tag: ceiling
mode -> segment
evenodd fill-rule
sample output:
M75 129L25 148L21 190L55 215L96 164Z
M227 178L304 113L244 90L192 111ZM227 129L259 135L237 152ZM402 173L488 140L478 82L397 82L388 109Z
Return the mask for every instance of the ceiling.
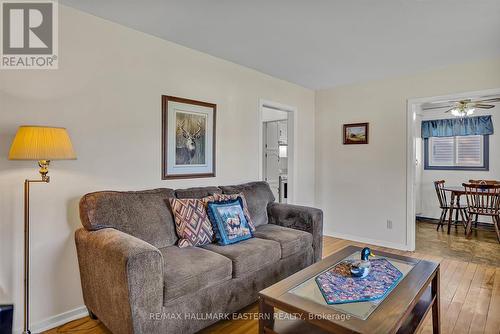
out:
M257 70L270 75L313 89L331 88L335 86L415 73L450 65L500 57L500 0L494 0L254 0L60 0L64 4L129 27Z

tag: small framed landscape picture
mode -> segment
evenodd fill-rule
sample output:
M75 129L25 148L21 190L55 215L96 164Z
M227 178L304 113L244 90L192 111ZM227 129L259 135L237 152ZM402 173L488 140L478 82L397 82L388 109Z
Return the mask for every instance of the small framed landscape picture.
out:
M351 124L343 124L343 145L352 144L368 144L369 134L369 123L355 123Z
M169 96L162 96L162 179L183 178L210 177L215 177L215 141L216 119L216 105L210 103Z

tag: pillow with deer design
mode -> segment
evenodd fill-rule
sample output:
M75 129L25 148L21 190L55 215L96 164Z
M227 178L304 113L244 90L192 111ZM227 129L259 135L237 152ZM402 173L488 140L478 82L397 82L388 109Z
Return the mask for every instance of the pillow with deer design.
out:
M209 202L207 208L209 219L215 233L216 240L219 245L227 245L251 238L252 238L252 233L249 226L242 208L242 200L241 197L235 200L214 202Z
M214 202L227 201L236 200L241 197L242 208L246 219L252 233L256 231L255 226L249 212L247 203L245 197L243 193L235 194L221 194L215 193L215 194L203 198L202 200L207 206L209 202Z

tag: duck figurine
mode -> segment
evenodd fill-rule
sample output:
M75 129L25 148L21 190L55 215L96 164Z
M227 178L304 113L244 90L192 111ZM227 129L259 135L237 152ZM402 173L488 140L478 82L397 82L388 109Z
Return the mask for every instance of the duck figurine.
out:
M369 274L371 266L371 264L369 258L370 257L374 256L374 255L368 247L366 247L362 249L361 254L361 260L357 260L351 263L351 266L350 271L352 276L361 278L365 277Z

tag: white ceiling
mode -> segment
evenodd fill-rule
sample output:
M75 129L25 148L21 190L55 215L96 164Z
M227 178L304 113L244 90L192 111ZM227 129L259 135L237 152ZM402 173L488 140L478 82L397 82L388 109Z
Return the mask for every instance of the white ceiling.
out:
M414 73L454 64L476 61L500 56L500 0L221 0L61 0L64 4L153 35L257 70L312 89L330 88L339 85Z

